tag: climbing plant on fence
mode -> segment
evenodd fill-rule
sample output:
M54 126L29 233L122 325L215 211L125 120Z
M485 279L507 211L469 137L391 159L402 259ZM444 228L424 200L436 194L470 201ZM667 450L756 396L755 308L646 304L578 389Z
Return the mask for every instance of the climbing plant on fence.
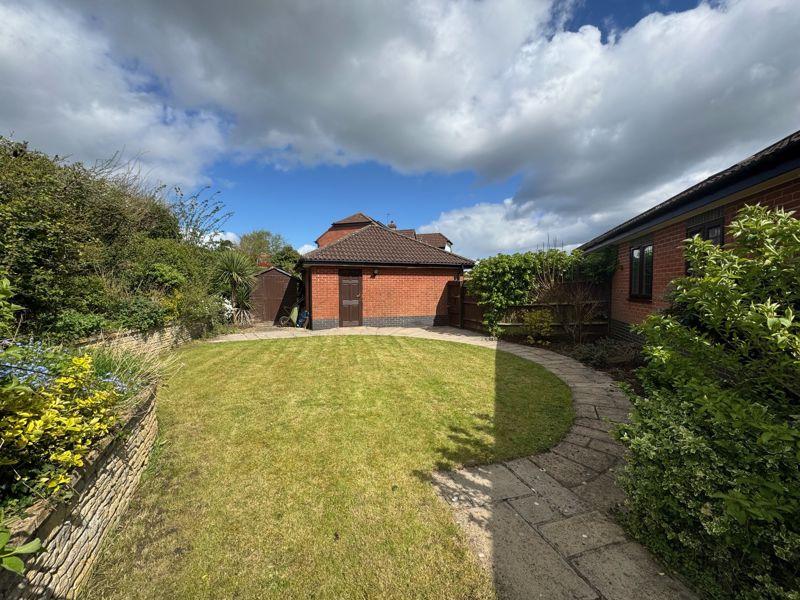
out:
M651 316L638 330L645 336L647 364L640 372L644 393L633 397L632 421L617 432L630 453L622 481L630 500L625 519L634 534L713 597L766 598L797 598L800 583L800 375L800 222L786 212L746 206L730 228L736 243L725 249L696 238L686 244L692 275L675 282L670 312Z

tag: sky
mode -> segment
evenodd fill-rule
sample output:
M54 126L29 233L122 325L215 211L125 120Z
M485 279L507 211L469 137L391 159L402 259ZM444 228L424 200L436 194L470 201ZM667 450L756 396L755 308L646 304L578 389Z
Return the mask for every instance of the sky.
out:
M0 135L28 141L35 149L91 163L118 153L137 161L148 178L191 191L208 185L235 215L225 225L229 239L261 227L281 234L304 252L331 222L358 211L422 231L441 231L454 241L454 251L472 258L538 248L547 242L575 246L800 128L800 3L796 0L483 0L356 0L341 2L227 0L109 2L105 0L0 0Z

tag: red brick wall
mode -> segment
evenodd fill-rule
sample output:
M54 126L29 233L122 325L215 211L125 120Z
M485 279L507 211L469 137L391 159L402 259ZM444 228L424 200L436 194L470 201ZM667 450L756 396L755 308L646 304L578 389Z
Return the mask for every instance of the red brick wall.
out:
M350 225L337 225L336 228L330 228L318 238L317 243L320 248L325 246L359 229L363 228L366 224L352 224Z
M456 269L415 269L379 267L377 275L373 276L373 268L362 268L362 306L364 318L378 317L447 315L445 290L446 284L461 272ZM339 267L310 267L311 275L311 305L312 319L339 319Z
M670 281L685 274L685 266L682 245L686 237L686 220L652 232L653 248L653 294L652 301L629 300L629 285L630 269L629 250L630 246L627 242L619 244L619 268L612 279L611 318L626 323L638 323L651 313L667 307L667 303L664 297ZM772 208L779 207L797 211L800 218L800 179L796 179L750 195L732 203L725 208L725 243L732 241L728 227L739 209L746 204L758 203Z

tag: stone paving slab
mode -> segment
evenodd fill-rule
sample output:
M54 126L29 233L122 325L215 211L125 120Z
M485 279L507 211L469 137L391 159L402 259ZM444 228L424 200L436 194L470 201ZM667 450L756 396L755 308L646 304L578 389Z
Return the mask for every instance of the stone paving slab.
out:
M686 587L676 580L668 576L640 544L632 542L608 546L580 556L573 561L576 567L605 598L617 600L689 600L695 597Z
M437 472L433 474L433 481L442 496L452 503L466 499L474 505L479 506L506 499L531 494L531 489L502 464L495 464L486 466L476 467L446 472Z
M603 472L612 466L616 461L615 457L602 451L576 445L563 441L550 449L554 452L569 459L592 469L597 472Z
M521 516L503 501L490 509L482 506L455 512L455 518L464 529L472 545L478 552L479 561L492 570L498 597L511 600L536 598L573 600L578 599L590 600L598 598L597 592L581 578L564 558L523 520Z
M223 335L212 342L332 335L392 335L457 342L505 351L540 364L569 385L576 414L572 429L563 440L548 452L507 462L431 474L436 491L449 506L480 561L493 575L499 599L537 598L546 599L650 600L691 599L695 596L675 578L669 577L642 545L626 539L624 532L609 518L610 511L624 502L624 494L615 483L615 469L623 463L624 451L608 434L616 423L627 421L631 404L609 376L595 371L575 360L541 348L533 348L495 340L470 331L446 327L418 328L375 328L361 327L320 331L268 328L244 334Z
M568 487L571 487L579 485L597 477L598 473L585 466L553 452L546 452L535 456L531 459L534 463L562 484Z
M539 527L543 537L549 541L564 555L570 557L610 544L626 541L625 533L621 528L599 512L594 511L558 521L545 524Z
M573 492L577 496L586 504L594 507L607 513L611 512L622 504L625 499L624 493L615 482L613 473L609 471L600 475L594 479L571 488Z

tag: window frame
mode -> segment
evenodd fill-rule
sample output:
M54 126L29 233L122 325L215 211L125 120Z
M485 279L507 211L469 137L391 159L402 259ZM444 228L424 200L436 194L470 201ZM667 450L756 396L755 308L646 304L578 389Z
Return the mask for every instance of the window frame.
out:
M724 245L725 233L725 225L724 218L718 218L711 220L687 228L687 238L690 239L696 235L700 235L701 239L709 241L708 230L715 227L720 227L720 232L719 245L720 247Z
M687 227L686 234L686 238L690 239L699 234L702 240L711 241L708 236L708 230L715 227L719 227L720 231L719 243L715 245L721 247L725 245L725 217L720 217L699 223L695 225ZM685 273L690 276L690 266L687 259L685 262Z
M630 244L629 253L629 266L630 270L629 279L629 299L641 301L651 301L654 275L654 245L652 240L644 240ZM650 251L650 257L649 280L647 280L647 268L645 259L648 247ZM639 263L637 273L634 272L634 252L639 251Z

